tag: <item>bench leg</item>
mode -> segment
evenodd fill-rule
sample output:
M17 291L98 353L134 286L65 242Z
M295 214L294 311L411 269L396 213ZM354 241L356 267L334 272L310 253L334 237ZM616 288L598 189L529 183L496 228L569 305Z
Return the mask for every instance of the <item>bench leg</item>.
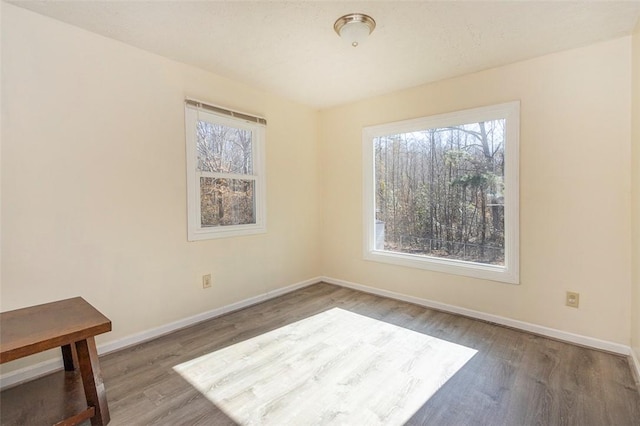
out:
M75 344L69 344L61 347L63 359L64 367L64 371L73 371L79 366L78 361L76 348Z
M68 344L61 347L64 366L64 370L67 371L75 371L72 347L72 345Z
M110 417L107 404L106 392L100 369L96 346L94 337L91 337L84 340L76 342L76 346L79 365L88 407L95 407L95 416L91 418L91 422L92 426L100 426L105 425L110 421Z

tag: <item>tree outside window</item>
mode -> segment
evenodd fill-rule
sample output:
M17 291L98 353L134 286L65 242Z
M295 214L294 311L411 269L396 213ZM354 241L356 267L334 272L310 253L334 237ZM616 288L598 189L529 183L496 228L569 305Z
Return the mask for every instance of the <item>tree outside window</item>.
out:
M264 126L238 118L222 116L187 105L186 109L189 210L189 239L194 240L252 234L265 231L264 206L264 164L263 154Z
M509 282L517 282L518 232L518 125L519 103L511 103L367 128L364 133L365 176L365 258Z

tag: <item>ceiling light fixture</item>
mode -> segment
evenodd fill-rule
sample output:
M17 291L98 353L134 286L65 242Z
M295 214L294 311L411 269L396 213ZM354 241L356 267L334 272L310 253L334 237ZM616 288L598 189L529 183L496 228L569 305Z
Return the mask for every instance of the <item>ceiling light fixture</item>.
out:
M354 47L356 47L368 36L372 33L375 28L376 24L373 18L365 14L357 13L351 13L338 18L334 24L334 29L339 36L348 42Z

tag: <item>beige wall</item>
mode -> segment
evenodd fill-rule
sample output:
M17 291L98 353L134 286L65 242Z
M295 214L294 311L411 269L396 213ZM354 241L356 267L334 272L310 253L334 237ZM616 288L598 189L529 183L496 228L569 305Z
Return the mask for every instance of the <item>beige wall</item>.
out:
M197 69L189 67L12 6L2 3L2 246L1 311L78 295L84 297L112 319L113 331L99 339L102 344L320 275L317 243L319 236L319 181L317 147L317 111ZM263 235L187 243L184 112L185 95L267 117L267 156L268 233ZM213 273L213 289L202 290L201 274Z
M321 143L323 226L323 273L330 277L610 341L628 345L630 333L630 163L630 37L611 41L432 84L321 112ZM520 178L521 258L521 285L512 285L364 261L362 257L362 157L361 127L502 102L521 99ZM580 309L564 307L564 297L567 290L581 292Z
M636 27L633 37L633 42L632 55L633 59L632 72L632 92L633 100L631 113L632 117L632 199L633 204L632 211L633 240L632 263L633 270L632 311L632 336L631 341L637 360L640 360L640 21Z

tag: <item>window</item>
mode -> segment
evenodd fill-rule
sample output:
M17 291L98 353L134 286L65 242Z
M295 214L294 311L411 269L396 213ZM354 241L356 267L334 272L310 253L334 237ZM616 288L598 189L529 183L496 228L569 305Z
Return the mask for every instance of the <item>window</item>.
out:
M364 258L370 260L511 283L519 283L518 169L519 101L503 104L364 128L363 134L364 176Z
M253 234L266 232L265 213L264 138L266 120L203 104L195 101L187 100L185 110L187 153L188 225L188 237L189 241Z

